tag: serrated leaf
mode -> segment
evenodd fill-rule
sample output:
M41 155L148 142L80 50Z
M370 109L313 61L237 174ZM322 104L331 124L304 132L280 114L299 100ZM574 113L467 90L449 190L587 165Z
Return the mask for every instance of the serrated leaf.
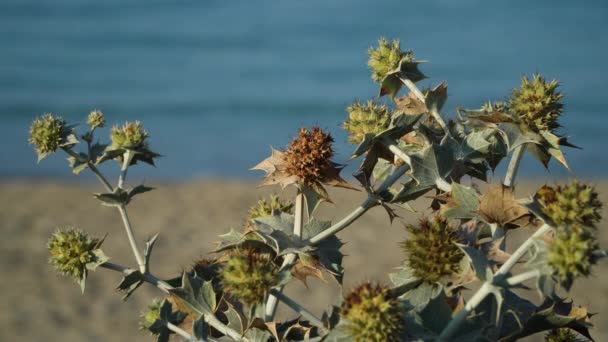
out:
M477 277L482 281L487 282L491 281L493 276L492 271L486 258L483 252L476 248L469 246L458 244L456 244L465 254L469 260L474 271Z
M130 200L128 193L123 190L117 187L113 193L94 193L94 197L101 201L103 205L109 206L116 207L124 206L128 204Z
M481 218L490 224L495 224L506 229L511 229L526 225L530 223L531 217L529 211L516 200L513 189L499 184L490 186L482 196L479 211Z
M215 292L211 281L205 281L195 275L191 276L184 272L182 279L182 285L181 287L169 290L171 297L178 302L190 310L200 315L210 315L214 314L217 305Z
M243 331L245 327L241 316L236 309L232 305L228 304L228 308L223 312L226 317L227 321L228 321L227 326L233 330L234 330L240 333L243 332Z
M131 272L125 275L115 290L125 293L122 298L123 301L126 301L137 288L142 285L144 281L143 276L139 270L132 270Z
M458 183L453 183L452 186L451 198L454 202L449 202L442 214L446 218L453 218L457 219L472 218L476 216L476 213L479 207L480 201L476 191L472 188L464 186Z
M270 332L256 328L251 328L245 333L245 337L246 337L252 342L267 342L271 337L272 339L272 335Z
M428 91L425 96L425 104L428 109L432 112L439 113L441 110L447 99L447 83L442 82L431 90Z
M419 314L422 319L423 325L428 329L438 334L442 332L443 330L452 319L452 311L448 303L444 292L443 291L435 297L430 299L427 305L421 310Z
M156 188L146 186L142 184L139 185L132 188L128 191L128 195L129 201L132 200L133 197L139 194L140 194L154 190Z
M399 300L405 304L407 308L414 309L418 311L422 309L433 299L440 295L444 291L443 286L437 283L431 284L423 283L399 297Z
M207 340L209 336L209 327L208 323L204 320L204 316L201 315L198 319L193 322L192 330L193 332L193 336L196 340L197 341L207 341Z
M91 252L94 256L94 258L88 263L86 265L87 270L91 271L95 271L97 267L108 261L110 258L104 254L104 252L100 249L96 249Z

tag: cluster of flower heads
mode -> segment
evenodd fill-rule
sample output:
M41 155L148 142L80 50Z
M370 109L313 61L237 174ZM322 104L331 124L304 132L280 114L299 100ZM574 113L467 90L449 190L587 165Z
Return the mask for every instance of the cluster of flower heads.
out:
M538 190L536 198L540 205L543 213L556 228L554 241L548 246L547 263L553 271L556 278L568 289L575 278L587 276L591 273L591 268L596 261L593 253L599 248L596 236L595 225L601 219L600 212L602 205L593 187L574 181L564 186L545 186Z
M346 322L345 329L355 342L379 341L394 342L402 340L402 335L404 328L403 310L396 299L390 297L388 288L380 285L374 285L370 283L365 283L355 288L346 295L341 309L341 313Z
M424 218L416 225L407 225L406 228L409 234L408 239L403 242L402 246L407 256L407 264L416 277L428 283L433 283L438 281L445 277L453 276L460 271L460 262L464 255L455 243L460 241L455 229L448 224L448 221L438 216L430 220Z

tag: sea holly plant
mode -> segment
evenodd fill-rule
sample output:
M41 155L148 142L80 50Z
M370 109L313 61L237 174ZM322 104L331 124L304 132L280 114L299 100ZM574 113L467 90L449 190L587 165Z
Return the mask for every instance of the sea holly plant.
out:
M551 157L568 168L562 147L573 147L563 134L559 120L565 109L557 80L549 81L539 74L522 78L521 86L513 90L506 100L483 104L480 109L459 109L455 117L448 120L441 114L448 95L445 81L425 90L415 84L426 78L412 51L402 51L400 42L383 39L368 50L372 79L380 85L379 97L347 106L343 125L354 148L352 155L359 165L351 184L340 174L344 166L335 161L332 133L318 127L301 128L285 149L271 148L270 156L252 168L266 173L261 185L296 188L293 202L274 195L251 206L241 229L232 229L221 236L214 252L177 274L162 277L151 273L152 251L159 234L149 238L143 248L126 211L132 201L142 199L152 188L142 184L127 186L128 168L153 163L160 155L151 149L151 136L139 121L111 127L108 144L97 141L95 136L107 123L101 111L90 112L85 128L70 124L57 115L45 114L32 122L29 140L41 160L60 149L67 154L70 168L77 174L89 170L99 179L103 190L93 195L103 205L116 208L135 259L133 267L118 265L101 251L102 240L70 225L57 230L48 241L49 262L58 272L76 281L84 292L89 273L103 268L123 274L118 287L126 301L144 283L157 287L161 296L141 312L141 327L163 342L172 338L195 341L513 341L542 332L547 341L591 340L591 313L566 295L574 282L593 273L593 268L608 253L600 248L597 237L602 205L593 186L578 181L544 186L524 198L516 198L516 180L522 155L527 151L547 166ZM383 207L392 222L400 220L395 211L397 207L411 209L410 202L419 198L431 199L427 216L410 211L414 223L405 225L403 240L392 247L404 250L386 284L363 280L341 296L319 316L282 292L287 283L300 280L305 287L310 277L341 284L349 270L343 267L343 242L337 235L373 207ZM326 187L343 187L362 197L361 204L335 223L316 216L317 207L333 202ZM502 183L487 184L487 174L503 162L509 163ZM99 164L117 162L118 178L114 186L99 170ZM529 237L515 248L505 250L506 241L515 229ZM293 317L281 322L274 317L279 302L293 310ZM535 302L526 293L534 296L536 291L541 298ZM349 276L366 280L362 273Z

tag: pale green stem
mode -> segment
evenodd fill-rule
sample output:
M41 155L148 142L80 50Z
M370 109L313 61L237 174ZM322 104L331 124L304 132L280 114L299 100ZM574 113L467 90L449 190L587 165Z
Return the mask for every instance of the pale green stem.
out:
M400 78L403 84L411 90L416 96L419 100L426 104L426 97L419 89L410 79L406 78ZM430 111L431 116L437 121L447 136L451 135L448 127L446 123L438 112L433 108L431 108Z
M368 196L366 200L349 214L341 220L322 232L314 236L308 241L311 245L315 245L328 238L336 234L347 227L371 208L379 204L378 200L372 196ZM405 164L395 169L391 175L384 180L375 192L380 193L386 190L396 182L401 177L402 177L409 168L409 165Z
M249 339L242 337L241 333L234 330L224 324L213 315L205 315L205 319L208 324L220 332L236 341L249 341ZM159 279L150 273L143 274L143 280L155 286L165 293L169 293L174 287L164 281ZM99 266L111 270L120 272L126 275L134 271L133 269L112 263L107 262Z
M534 279L540 276L541 274L539 270L531 270L508 278L504 281L507 285L512 286L514 286L522 283L529 280Z
M129 166L134 156L134 152L130 150L126 150L126 151L123 155L123 163L121 168L121 172L119 178L117 187L120 189L123 189Z
M189 341L196 341L193 336L184 330L173 324L167 321L163 321L166 325L168 329L181 336Z
M90 160L86 160L84 159L70 148L64 148L64 151L71 156L82 162L87 163L87 165L91 171L92 171L108 192L112 193L114 190L110 183L107 180L99 170Z
M491 293L496 290L497 285L493 284L493 280L483 284L467 303L464 308L458 312L444 329L437 340L439 342L449 341L451 336L455 333L471 312ZM499 280L506 275L527 252L530 247L534 244L535 239L550 231L551 229L550 225L545 224L532 235L523 243L518 248L500 268L495 274L493 278Z
M301 239L302 235L304 212L304 196L302 192L298 191L295 201L293 236ZM284 290L285 284L273 289L272 290L268 297L265 309L265 321L269 322L273 320L276 313L278 302L278 298L272 293L280 293ZM282 269L287 267L293 263L297 257L295 253L287 255L284 259L282 266Z
M294 311L310 321L313 325L317 326L320 331L323 332L325 331L324 325L321 319L318 318L313 314L301 305L287 296L281 292L275 289L271 289L270 294L274 295Z
M524 145L521 145L516 148L512 154L508 167L507 172L505 176L504 185L508 187L512 187L516 178L520 163L525 151Z
M121 216L130 245L140 270L142 273L146 273L146 265L138 247L136 239L135 239L133 231L125 206L122 205L117 207Z

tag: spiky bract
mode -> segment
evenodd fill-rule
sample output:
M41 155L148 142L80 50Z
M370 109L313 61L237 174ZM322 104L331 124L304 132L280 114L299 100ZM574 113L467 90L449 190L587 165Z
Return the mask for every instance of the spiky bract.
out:
M100 246L100 240L89 236L81 230L73 227L68 227L64 229L56 231L51 237L47 244L50 255L49 262L61 274L79 281L86 275L87 270L86 266L98 257L92 252Z
M345 328L348 334L357 342L386 342L400 341L403 328L403 317L402 312L396 300L389 297L387 288L379 285L373 285L369 283L364 283L354 289L346 296L341 310L342 316L347 322Z
M517 115L519 120L527 127L535 131L547 130L551 131L559 127L558 119L562 112L563 105L560 101L564 96L556 90L560 83L556 80L548 82L539 74L534 74L531 80L526 76L522 78L521 84L520 88L513 89L509 104L510 109Z
M291 175L297 177L306 184L311 185L320 182L324 182L327 174L335 167L331 160L333 156L334 152L332 147L333 139L329 133L325 133L320 127L313 127L312 129L302 128L299 131L298 136L292 140L284 154L284 160L286 164L286 172Z
M371 134L376 135L385 130L389 127L391 117L391 113L385 105L376 104L374 101L370 100L366 103L357 102L348 106L346 110L349 114L348 118L343 125L344 129L349 132L349 141L356 144L362 142L367 134Z
M160 317L161 304L162 304L161 300L157 298L154 298L151 304L150 304L141 312L140 316L141 320L139 325L141 330L148 330Z
M545 337L545 342L574 342L581 341L577 338L577 334L570 329L566 328L560 328L558 329L554 329L549 332Z
M50 113L46 113L33 121L30 127L30 135L28 140L30 144L34 145L35 150L39 155L48 154L56 151L61 145L63 143L68 130L66 126L66 122L59 116L56 116Z
M255 205L249 209L249 215L248 219L250 221L256 218L261 217L273 215L274 211L278 210L282 212L291 214L293 210L294 204L288 201L282 201L279 197L275 195L271 195L268 200L264 199L260 199Z
M143 128L141 121L136 121L134 122L126 122L122 127L115 125L111 130L112 148L116 149L120 148L129 149L135 149L142 148L146 147L146 140L149 135L147 131Z
M454 275L460 271L460 262L463 256L463 252L453 243L458 242L458 237L454 229L450 227L445 219L437 217L431 220L424 218L416 225L407 225L406 228L409 234L408 239L403 242L402 246L407 255L407 263L417 277L428 283L433 283L439 281L442 277Z
M97 110L92 110L94 111L91 111L87 118L87 123L92 129L104 127L106 122L104 115L101 111Z
M587 227L594 227L597 222L601 219L601 212L602 204L599 199L594 187L574 181L564 186L558 186L552 187L548 186L544 186L536 192L536 197L541 205L542 212L551 219L555 225L560 226L568 225L573 226L581 225Z
M372 79L376 82L382 82L388 73L398 68L401 60L405 58L407 60L413 61L414 59L412 51L401 51L400 42L398 39L391 42L384 38L380 38L378 41L378 47L375 48L371 47L367 50L369 55L368 65L372 71Z
M222 286L225 292L229 293L237 299L248 304L260 303L265 299L269 289L278 283L278 267L273 261L270 255L261 253L251 249L237 249L230 252L223 267L220 272L220 277Z

